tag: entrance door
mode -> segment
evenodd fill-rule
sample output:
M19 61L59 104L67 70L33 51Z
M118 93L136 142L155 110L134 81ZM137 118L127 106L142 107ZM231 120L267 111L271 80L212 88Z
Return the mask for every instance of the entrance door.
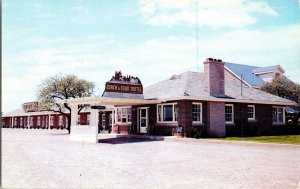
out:
M140 133L147 133L148 125L148 113L147 109L149 108L139 108L139 121Z

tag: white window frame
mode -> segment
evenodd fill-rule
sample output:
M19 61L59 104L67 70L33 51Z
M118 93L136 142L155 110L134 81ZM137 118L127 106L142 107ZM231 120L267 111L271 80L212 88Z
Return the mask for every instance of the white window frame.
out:
M157 104L157 123L177 123L178 121L178 111L177 113L177 117L176 114L175 106L177 106L177 103L164 103L162 104ZM163 113L163 107L168 105L172 105L172 111L173 109L172 114L173 120L171 121L163 121L164 114ZM160 105L161 109L160 107L160 113L158 110ZM159 113L160 115L161 120L159 120Z
M273 106L272 109L272 121L273 125L276 125L285 124L285 107L275 106ZM279 118L278 109L282 109L283 117L283 122L278 122ZM273 121L273 110L274 108L277 109L276 119L277 118L276 120L278 121L274 122Z
M247 112L248 120L255 120L256 119L255 112L255 105L248 105L247 108ZM249 115L248 108L251 107L253 108L253 117L250 118Z
M203 116L203 113L202 108L203 110L202 105L202 103L197 102L193 102L192 105L200 105L200 121L193 121L193 123L194 123L202 124L203 122L203 118L202 120ZM193 111L192 109L192 113L193 115ZM193 117L192 118L193 120Z
M115 123L121 124L132 123L131 121L132 119L132 107L130 106L123 106L121 107L115 107ZM118 110L120 110L121 114L120 113L120 118L121 118L119 122L118 117ZM128 109L131 109L131 113L129 115L128 113ZM127 119L126 120L126 122L122 122L123 118ZM126 110L125 114L122 113L124 113L123 109L124 110L125 108Z
M232 108L232 114L231 112L232 116L232 121L226 121L226 116L225 117L225 123L228 124L233 124L234 122L234 105L232 104L225 104L225 109L223 110L225 110L224 114L226 115L226 110L226 106L231 106Z

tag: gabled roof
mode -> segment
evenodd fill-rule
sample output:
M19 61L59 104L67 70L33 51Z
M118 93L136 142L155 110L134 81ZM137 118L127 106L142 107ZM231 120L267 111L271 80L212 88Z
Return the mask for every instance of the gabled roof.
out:
M225 77L225 94L228 98L217 98L209 94L205 89L204 84L204 73L192 72L188 71L176 76L158 83L149 86L144 88L144 95L145 99L173 100L185 99L189 99L209 101L239 102L252 103L268 104L295 105L296 103L292 101L270 94L254 88L248 87L243 86L242 91L242 97L241 94L241 86L230 80L230 78Z
M242 78L245 83L250 86L258 87L262 85L263 85L264 82L263 79L258 75L262 73L273 72L277 69L281 70L282 74L283 73L286 71L279 65L278 65L263 67L252 66L239 64L225 62L225 69L226 69L238 78L241 79L241 74L243 78Z
M285 70L279 65L275 65L273 66L263 67L259 67L253 70L253 73L256 74L267 72L272 72L277 69L280 69L284 74Z
M253 86L260 86L263 84L263 80L258 76L253 73L253 70L257 69L260 67L246 65L231 63L225 62L225 68L239 78L240 78L242 74L242 76L244 81L250 85Z

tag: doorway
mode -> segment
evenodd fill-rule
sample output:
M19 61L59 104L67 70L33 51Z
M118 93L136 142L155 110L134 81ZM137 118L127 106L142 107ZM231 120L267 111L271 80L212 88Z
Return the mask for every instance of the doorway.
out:
M146 107L140 107L142 108L138 108L138 121L139 129L140 133L147 133L148 131L148 108Z

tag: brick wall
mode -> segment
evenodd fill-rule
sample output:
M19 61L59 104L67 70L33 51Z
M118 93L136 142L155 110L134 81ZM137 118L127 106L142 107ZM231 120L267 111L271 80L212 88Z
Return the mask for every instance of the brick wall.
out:
M225 109L225 103L223 102L208 102L207 107L207 119L208 131L208 135L211 136L222 137L226 135L225 124L225 113L224 115Z

